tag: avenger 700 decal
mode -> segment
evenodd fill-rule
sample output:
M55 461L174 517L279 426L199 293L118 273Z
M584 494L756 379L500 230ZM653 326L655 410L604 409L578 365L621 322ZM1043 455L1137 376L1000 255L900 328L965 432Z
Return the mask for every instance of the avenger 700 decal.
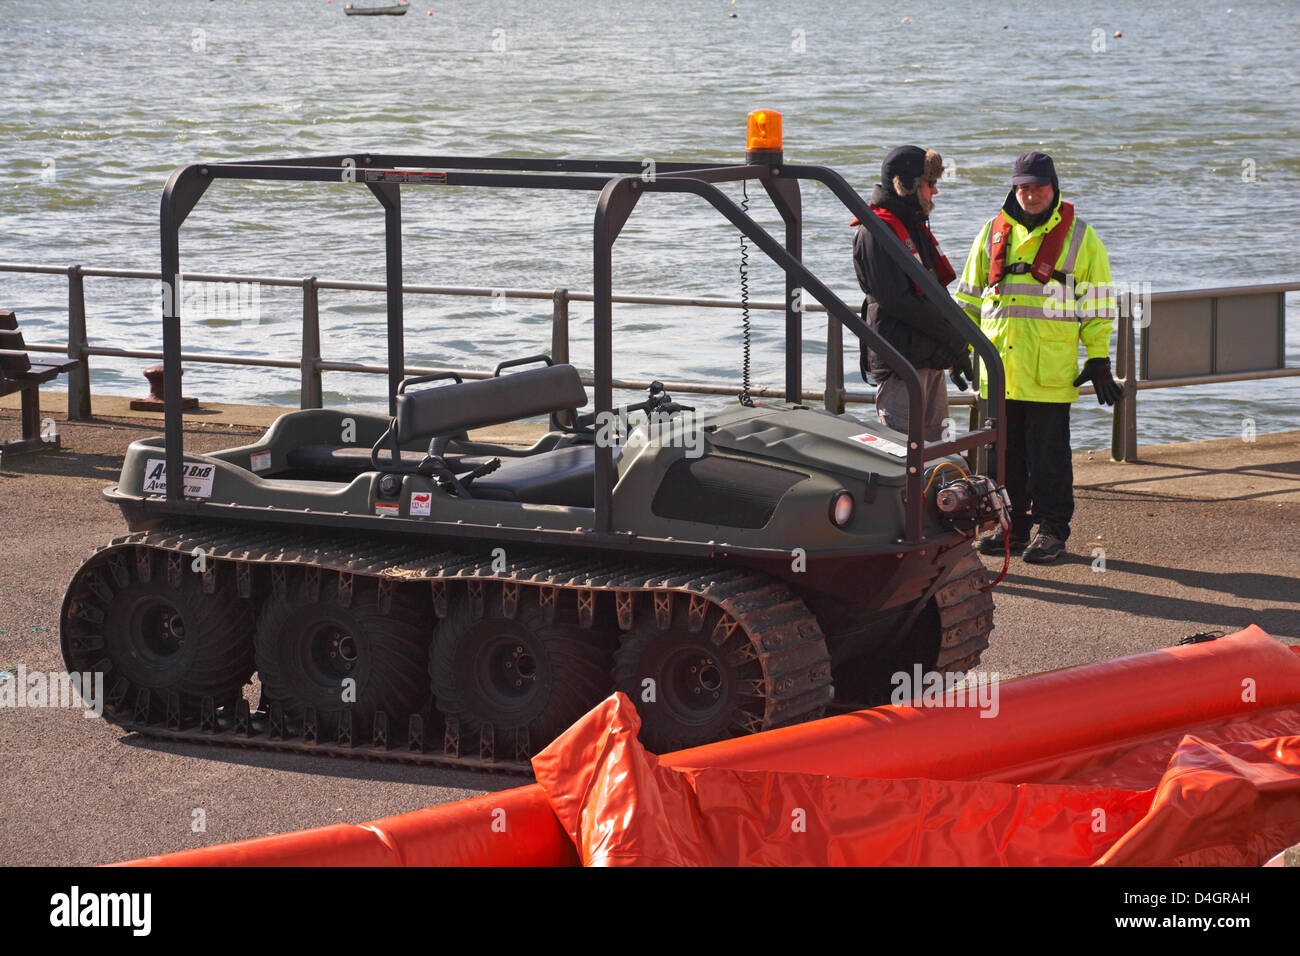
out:
M185 466L184 481L185 485L184 492L185 497L211 498L215 469L215 465L187 462ZM144 494L166 494L166 467L164 459L148 459L143 490Z

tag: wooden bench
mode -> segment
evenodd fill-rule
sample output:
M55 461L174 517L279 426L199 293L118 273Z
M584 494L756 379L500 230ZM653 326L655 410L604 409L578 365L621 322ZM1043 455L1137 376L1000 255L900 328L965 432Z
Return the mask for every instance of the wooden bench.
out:
M60 443L58 434L42 436L39 400L39 387L78 365L78 361L66 359L40 359L34 361L29 357L14 311L0 311L0 396L21 392L21 410L22 438L0 443L0 448L5 454L41 450L58 450Z

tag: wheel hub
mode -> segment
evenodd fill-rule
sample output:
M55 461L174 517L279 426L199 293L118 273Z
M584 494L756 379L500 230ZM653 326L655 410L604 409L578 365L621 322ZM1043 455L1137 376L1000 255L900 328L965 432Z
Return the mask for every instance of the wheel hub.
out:
M664 669L664 689L665 701L683 722L692 724L708 722L725 706L727 680L721 664L716 657L697 648L682 648L671 656Z
M313 674L321 683L332 684L352 673L359 657L359 649L356 639L349 633L333 625L327 624L316 627L308 636L307 643L309 660Z
M339 657L345 662L349 664L356 661L358 654L356 643L352 637L348 636L342 636L337 643Z
M131 633L136 637L136 644L145 655L157 659L169 658L180 652L185 636L185 627L183 615L172 603L157 597L139 603L132 617Z
M518 704L532 695L537 688L538 668L536 658L524 644L511 637L491 643L480 655L477 668L480 687L487 696L499 704Z

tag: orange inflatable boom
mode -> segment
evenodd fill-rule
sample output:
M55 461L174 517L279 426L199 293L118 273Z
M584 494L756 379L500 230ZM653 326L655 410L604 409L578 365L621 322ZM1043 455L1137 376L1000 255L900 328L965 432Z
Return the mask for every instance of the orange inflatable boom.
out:
M1253 626L1229 637L1034 676L998 685L997 719L984 719L978 707L885 706L665 755L658 762L659 768L706 768L854 778L1055 782L1152 741L1203 731L1300 704L1300 655ZM465 866L575 865L578 852L542 787L536 784L357 825L342 824L136 860L121 865L173 866L196 865L432 865ZM596 748L591 735L581 737L583 720L545 752L548 774ZM625 701L596 708L614 714ZM1279 727L1300 718L1283 713Z

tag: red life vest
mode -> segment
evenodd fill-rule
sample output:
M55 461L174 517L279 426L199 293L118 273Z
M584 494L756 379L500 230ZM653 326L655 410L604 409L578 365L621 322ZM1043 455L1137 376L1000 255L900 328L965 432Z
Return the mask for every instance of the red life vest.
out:
M889 210L872 204L871 209L881 220L888 224L905 247L923 266L924 264L916 245L903 222ZM935 254L936 265L933 272L941 285L946 286L956 278L956 274L930 230L926 221L919 223L920 230L930 244ZM913 292L923 297L925 293L912 281ZM856 218L849 225L854 226L860 225L860 220Z
M1055 277L1064 284L1066 276L1056 270L1056 265L1075 219L1073 203L1060 202L1061 219L1043 238L1031 268L1025 269L1023 263L1014 264L1009 268L1006 261L1011 229L1011 223L1001 209L994 220L988 286L997 286L1008 272L1017 273L1028 271L1042 284Z

